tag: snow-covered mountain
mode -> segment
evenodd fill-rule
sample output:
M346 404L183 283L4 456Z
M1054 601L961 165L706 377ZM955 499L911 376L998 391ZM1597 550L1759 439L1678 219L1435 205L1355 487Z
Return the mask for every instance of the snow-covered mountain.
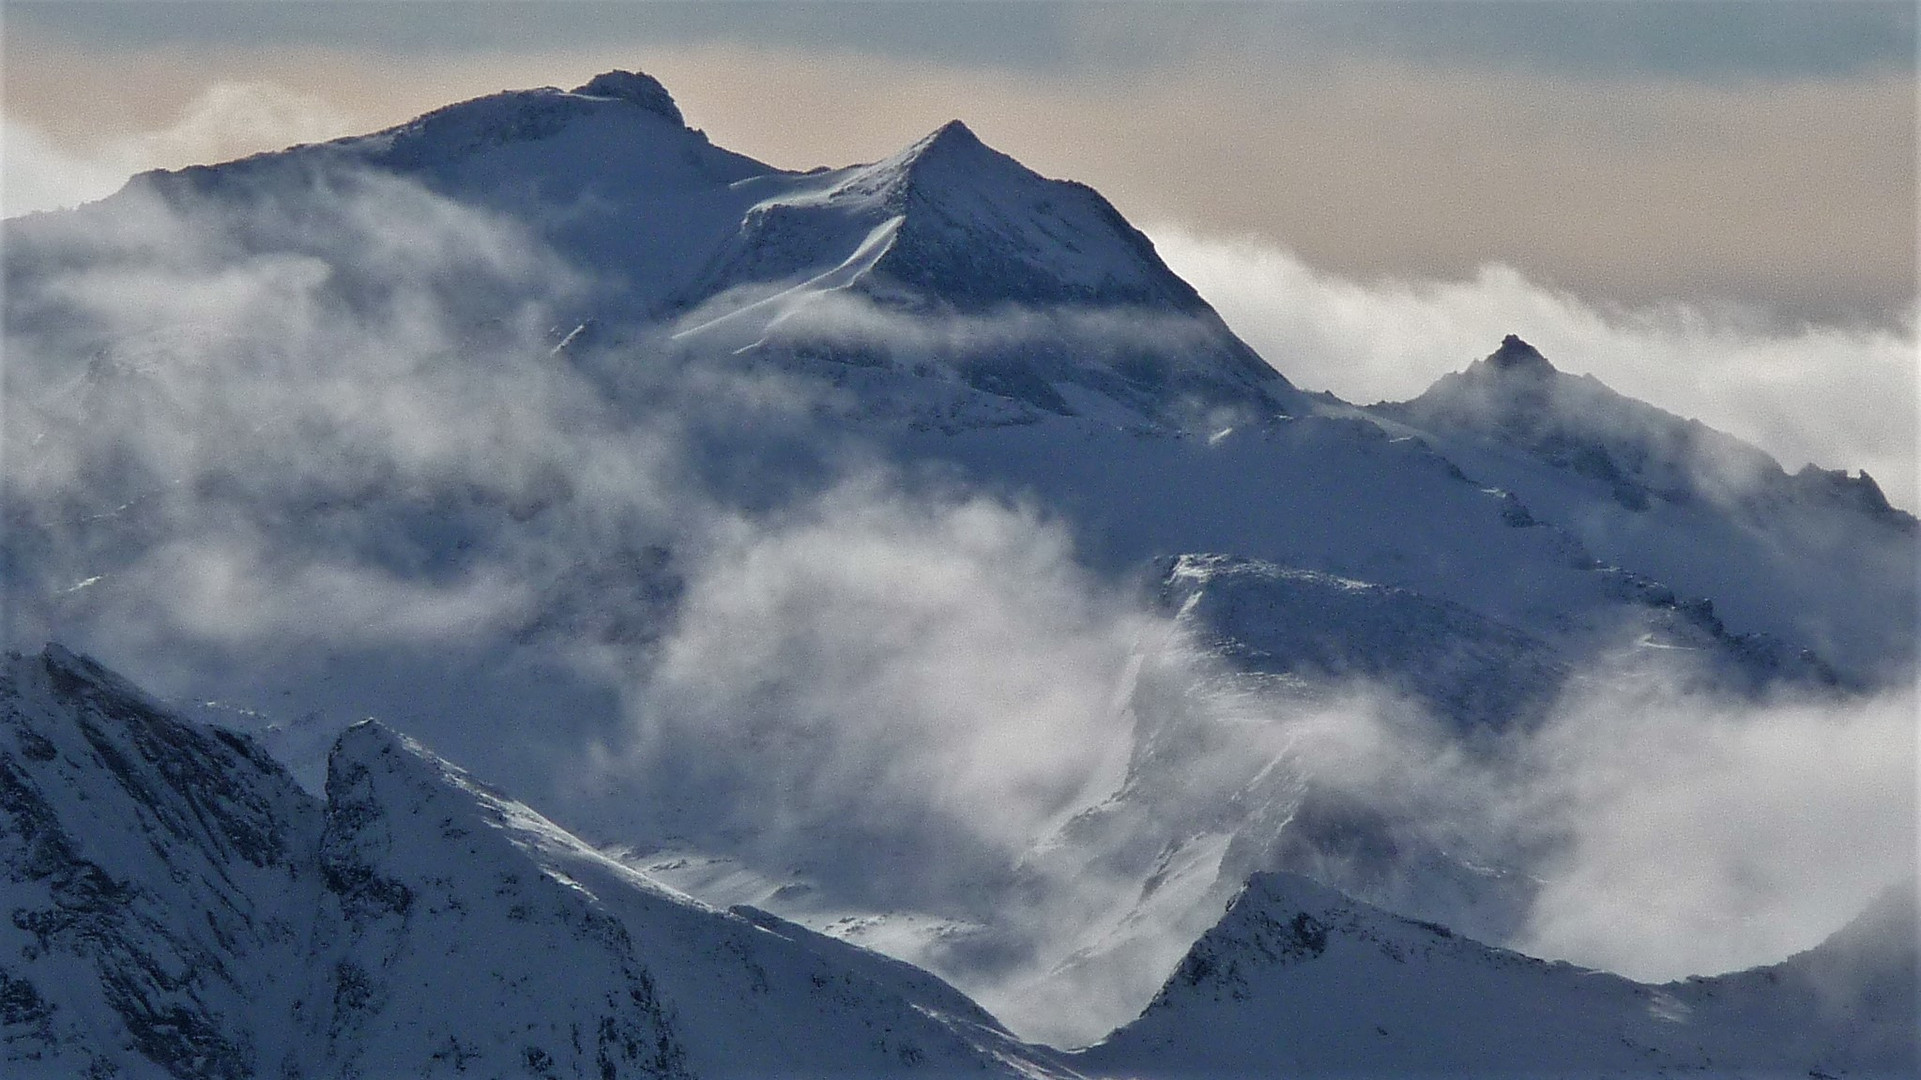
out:
M355 1077L484 1075L634 1077L813 1075L1050 1075L1046 1053L1021 1046L978 1006L928 974L750 909L719 912L609 860L522 805L492 792L402 735L370 720L346 731L333 750L323 805L244 737L185 723L92 661L52 646L39 656L10 655L0 680L8 922L0 984L8 1076Z
M1043 178L985 145L956 120L892 157L870 165L792 174L718 148L685 124L667 91L646 74L609 72L575 89L508 92L449 106L387 131L215 166L142 175L118 201L151 194L175 205L244 205L257 215L237 230L249 240L278 231L280 214L373 175L400 177L519 222L594 280L577 310L603 328L675 320L673 337L683 348L712 355L754 349L830 356L837 364L935 366L971 386L1048 412L1071 413L1076 391L1117 396L1143 411L1259 404L1294 396L1285 380L1232 334L1196 293L1157 258L1151 244L1090 187ZM849 334L842 308L849 297L933 322L936 348L903 348L893 335ZM1090 326L1045 314L1060 306L1105 314Z
M1713 597L1716 613L1730 624L1807 649L1859 680L1901 680L1914 668L1921 595L1914 572L1916 519L1890 506L1871 477L1809 466L1792 475L1762 451L1731 436L1615 393L1594 378L1565 375L1524 341L1510 335L1498 350L1405 403L1377 406L1371 412L1406 425L1474 476L1511 492L1538 514L1568 528L1596 555L1655 577L1690 596Z
M647 75L611 71L577 88L496 93L369 135L136 179L110 200L5 223L6 463L0 569L9 646L64 640L125 670L184 711L241 732L218 768L263 776L285 836L231 883L192 845L139 879L214 882L200 892L155 889L150 913L286 904L336 921L325 955L267 930L183 929L169 956L275 956L271 992L171 975L211 1060L262 1062L299 1049L336 1069L443 1048L457 1060L588 1062L601 1051L551 1025L616 998L621 1047L671 1028L691 1073L771 1067L778 1038L714 1049L700 1008L656 1015L641 999L730 1001L754 965L869 979L839 1014L804 989L767 1022L841 1032L877 1021L935 1059L1041 1061L943 986L844 944L864 944L938 972L1025 1035L1086 1044L1135 1015L1250 874L1296 871L1391 910L1500 943L1519 931L1540 883L1530 848L1471 836L1418 799L1384 799L1329 771L1316 734L1351 718L1416 717L1438 760L1495 770L1571 701L1669 682L1720 701L1843 704L1913 681L1918 533L1862 476L1783 472L1758 449L1554 369L1518 339L1412 402L1361 408L1301 391L1242 343L1097 192L1035 174L953 122L881 162L793 173L715 147ZM409 989L486 962L560 1004L522 1044L472 1041ZM374 713L594 840L590 850L383 728L349 727ZM556 981L555 966L463 951L474 937L530 957L582 953L601 981ZM818 1060L854 1069L880 1041L834 1036ZM495 873L520 874L525 897L476 907ZM503 1032L518 998L474 1003ZM311 794L303 797L253 747L273 752ZM304 1002L292 1029L256 1016ZM108 1020L92 1046L132 1045ZM1003 775L983 796L953 778Z
M1089 1071L1158 1076L1346 1075L1841 1077L1911 1077L1921 1064L1916 1051L1917 912L1913 884L1894 889L1830 941L1779 964L1724 976L1653 985L1491 948L1432 924L1401 919L1291 874L1262 874L1250 880L1219 921L1190 949L1143 1015L1074 1059Z

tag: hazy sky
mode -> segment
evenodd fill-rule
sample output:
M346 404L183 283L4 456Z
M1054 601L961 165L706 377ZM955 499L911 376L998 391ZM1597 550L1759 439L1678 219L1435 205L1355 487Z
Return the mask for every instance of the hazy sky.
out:
M609 67L641 68L663 79L689 119L721 145L790 168L878 159L955 116L1041 173L1090 182L1146 230L1248 339L1300 384L1360 399L1409 395L1514 331L1566 342L1551 359L1764 444L1789 466L1871 467L1913 505L1916 257L1916 14L1909 2L1225 3L299 3L33 3L5 3L5 204L8 214L101 196L138 168L182 165L395 124L436 105L509 87L576 84ZM1301 313L1267 310L1268 296L1305 275L1353 302L1308 334L1290 333ZM1384 308L1403 323L1410 294L1464 313L1428 344L1379 340ZM1777 361L1760 375L1769 403L1746 407L1722 391L1743 378L1757 342ZM1369 328L1367 364L1352 363L1333 328ZM1527 323L1527 313L1572 306L1580 317ZM1500 291L1487 283L1510 270L1526 289ZM1615 334L1581 336L1597 320Z

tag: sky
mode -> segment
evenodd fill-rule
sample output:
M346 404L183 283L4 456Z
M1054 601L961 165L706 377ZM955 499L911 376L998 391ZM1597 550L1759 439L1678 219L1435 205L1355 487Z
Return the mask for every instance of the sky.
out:
M1518 331L1560 365L1761 444L1787 465L1870 470L1899 504L1915 507L1916 15L1909 3L1638 2L1502 3L868 3L14 2L4 4L5 211L9 215L106 195L135 170L214 160L396 124L440 104L515 86L576 85L606 68L638 68L662 78L692 123L725 147L791 168L879 159L954 117L1041 173L1091 183L1146 232L1242 335L1298 384L1360 401L1407 397Z

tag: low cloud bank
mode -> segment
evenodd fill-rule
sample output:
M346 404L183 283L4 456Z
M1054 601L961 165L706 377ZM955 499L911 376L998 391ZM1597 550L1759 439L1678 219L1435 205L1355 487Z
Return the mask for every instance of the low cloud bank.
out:
M1536 956L1567 959L1650 982L1717 973L1775 961L1812 946L1856 915L1882 888L1914 875L1917 841L1917 700L1912 686L1870 697L1847 698L1791 693L1758 700L1717 691L1679 664L1611 660L1577 673L1542 725L1473 754L1410 704L1359 686L1340 709L1280 720L1299 732L1295 750L1308 774L1372 807L1400 808L1437 846L1498 861L1534 882L1523 924L1508 944Z
M658 675L628 694L632 739L600 760L602 795L647 806L630 819L680 822L690 839L728 837L763 871L810 881L853 910L912 910L988 924L989 939L933 940L909 956L936 966L1026 1034L1064 1042L1089 1041L1134 1014L1219 907L1203 901L1223 844L1274 842L1262 829L1319 827L1261 815L1310 789L1329 835L1392 837L1386 851L1361 849L1389 907L1405 892L1431 904L1518 903L1512 947L1655 981L1771 963L1820 942L1915 866L1916 699L1911 687L1872 698L1792 695L1763 699L1716 691L1687 669L1639 651L1577 673L1541 725L1471 747L1419 703L1365 684L1248 689L1184 636L1175 622L1078 570L1067 533L1033 511L967 496L935 499L864 481L781 519L744 522L695 571ZM1442 896L1483 871L1501 871L1480 895ZM1127 762L1146 753L1163 776L1128 783ZM1153 898L1153 890L1191 890L1192 902ZM1324 860L1337 877L1353 850Z
M1746 439L1775 456L1791 472L1806 464L1871 473L1894 504L1921 509L1917 443L1916 308L1898 326L1774 325L1738 309L1694 307L1683 302L1628 308L1598 304L1534 280L1510 267L1489 264L1468 280L1353 279L1315 269L1287 250L1259 240L1212 238L1169 225L1148 229L1167 264L1202 292L1240 336L1298 385L1362 404L1415 397L1440 376L1492 352L1506 333L1519 334L1564 372L1593 375L1618 391Z
M777 513L733 515L687 572L682 603L656 669L625 683L626 732L604 744L585 786L614 833L675 835L690 846L728 849L771 878L812 883L818 911L907 911L987 928L939 933L905 949L996 1009L1023 1034L1067 1043L1093 1039L1134 1015L1219 908L1214 870L1227 846L1263 848L1291 829L1359 841L1322 865L1380 885L1383 902L1516 905L1485 920L1515 927L1503 944L1655 981L1773 962L1819 942L1915 865L1916 700L1911 686L1873 697L1794 691L1765 696L1721 690L1683 660L1633 643L1576 671L1538 725L1471 742L1420 702L1366 683L1245 682L1136 593L1081 570L1070 532L1043 513L962 490L931 490L873 471ZM1311 792L1316 824L1293 810Z

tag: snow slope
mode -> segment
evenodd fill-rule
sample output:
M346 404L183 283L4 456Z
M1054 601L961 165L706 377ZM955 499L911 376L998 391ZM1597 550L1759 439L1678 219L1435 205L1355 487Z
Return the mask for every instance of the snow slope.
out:
M112 215L116 209L152 196L179 206L251 206L263 208L261 228L276 229L275 216L307 213L360 176L401 177L459 201L518 221L598 279L594 302L630 316L670 304L683 294L694 271L738 224L762 185L791 183L791 175L714 146L699 131L688 128L664 87L641 73L609 72L571 91L547 88L499 93L443 107L391 129L214 165L142 174L122 192L84 213Z
M688 297L708 302L675 337L686 347L771 352L790 363L797 354L868 366L943 372L976 389L1057 414L1075 413L1076 390L1116 399L1149 414L1221 406L1271 410L1296 397L1284 379L1230 333L1199 296L1161 262L1148 241L1091 188L1044 178L981 143L962 122L953 121L887 160L818 175L755 204ZM843 308L873 304L882 323L906 317L923 322L922 332L850 332Z
M1435 925L1397 918L1295 875L1267 874L1252 877L1219 922L1196 943L1142 1015L1075 1059L1093 1072L1135 1076L1247 1076L1251 1075L1625 1077L1701 1075L1721 1077L1898 1077L1916 1072L1916 911L1912 884L1897 890L1827 943L1777 965L1719 977L1652 986L1485 946Z

